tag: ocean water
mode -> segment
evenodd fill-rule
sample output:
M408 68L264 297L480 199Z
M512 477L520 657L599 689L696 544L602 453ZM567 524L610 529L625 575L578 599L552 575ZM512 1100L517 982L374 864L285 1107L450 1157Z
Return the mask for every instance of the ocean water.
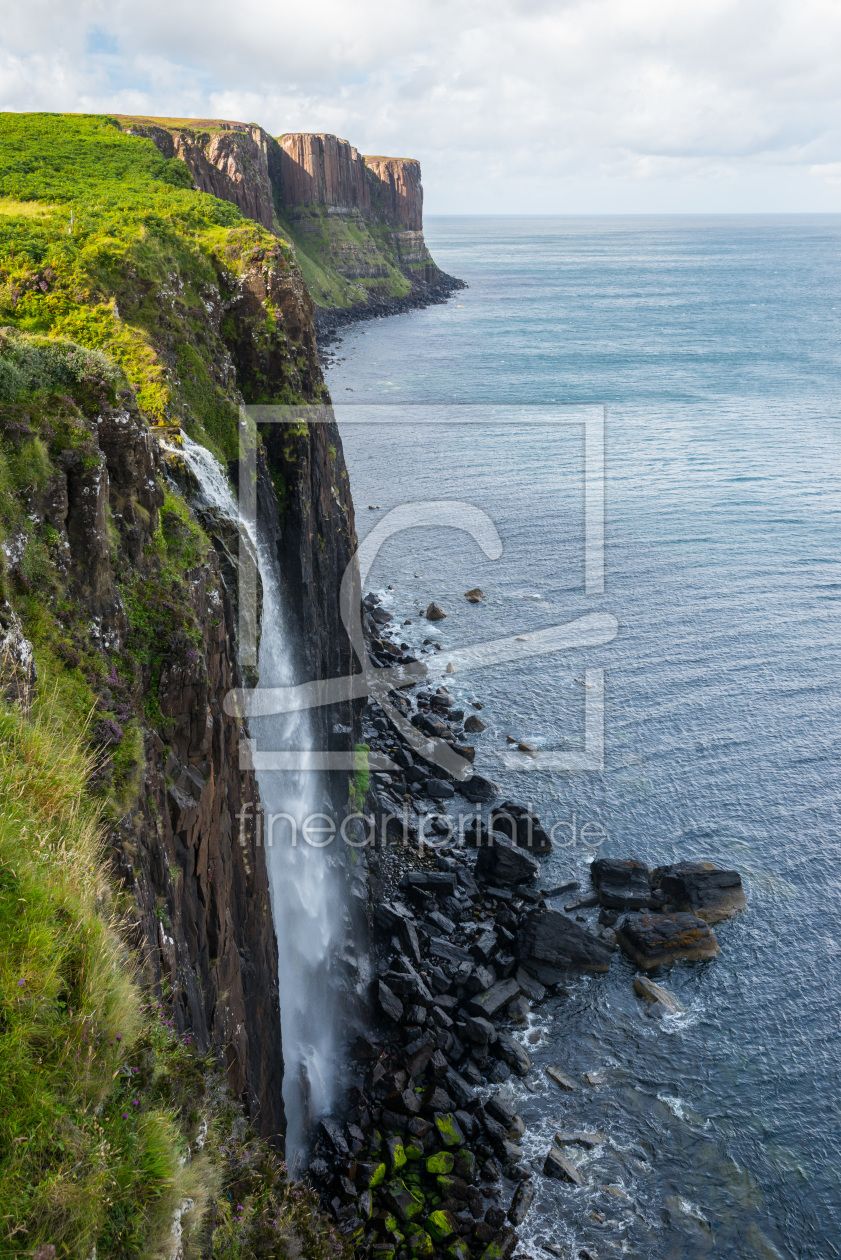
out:
M598 1129L608 1139L593 1156L578 1155L587 1184L582 1190L543 1180L525 1228L525 1245L536 1257L551 1240L575 1256L583 1245L603 1256L828 1259L841 1253L841 877L841 564L841 217L438 218L427 222L427 239L438 264L470 285L444 305L354 327L333 350L328 379L342 429L361 537L404 502L464 501L488 514L499 534L502 555L491 560L466 533L428 525L394 535L380 548L370 580L402 623L406 643L438 640L429 657L442 669L451 652L507 635L509 640L601 610L619 619L614 642L455 672L446 681L460 701L480 700L487 729L476 738L477 766L568 838L545 863L544 887L574 876L586 886L588 863L597 855L636 856L650 864L705 857L743 872L748 911L717 929L722 953L706 964L679 964L660 977L685 1010L662 1024L647 1018L632 989L633 967L617 954L608 975L577 979L536 1013L523 1037L535 1065L533 1089L515 1086L528 1131L525 1154L540 1167L555 1128ZM605 407L606 532L604 592L584 590L581 417ZM509 735L555 752L582 747L587 670L605 671L604 768L577 773L546 768L505 743ZM577 1078L580 1088L562 1097L539 1070L552 1062ZM449 614L434 627L417 616L432 598ZM462 592L478 584L488 598L469 606Z

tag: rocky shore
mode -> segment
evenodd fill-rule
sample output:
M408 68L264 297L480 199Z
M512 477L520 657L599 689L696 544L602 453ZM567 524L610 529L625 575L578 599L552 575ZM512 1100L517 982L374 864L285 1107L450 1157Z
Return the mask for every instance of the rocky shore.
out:
M366 843L358 850L367 864L371 939L370 1019L352 1045L348 1089L341 1114L321 1120L309 1173L343 1234L352 1239L357 1251L387 1260L443 1255L452 1260L505 1260L514 1252L541 1175L582 1185L575 1163L564 1155L563 1146L601 1140L597 1135L559 1133L542 1161L525 1162L521 1141L526 1130L507 1083L534 1071L524 1044L530 1011L575 972L606 972L618 946L643 972L676 959L711 958L719 949L711 924L745 906L739 874L704 863L683 863L651 870L635 860L599 859L591 867L592 890L580 890L574 879L554 888L544 888L540 860L552 851L552 839L535 815L514 801L498 802L498 786L480 774L461 779L423 757L374 704L362 714L371 778L365 809ZM388 700L421 736L443 741L470 764L476 754L464 738L483 729L478 703L469 714L459 709L445 688L429 689L422 678L389 693ZM371 594L362 603L369 658L378 665L417 668L417 660L390 635L390 615ZM666 990L640 974L634 984L650 1015L672 1015L680 1009ZM574 1089L561 1064L546 1071L560 1089ZM438 619L436 604L426 614Z
M469 287L465 281L439 271L433 282L427 282L420 278L414 278L412 292L402 297L371 294L366 301L344 308L328 308L316 306L313 317L321 359L325 368L330 365L329 347L336 342L340 331L355 323L404 313L411 310L445 302L456 292Z

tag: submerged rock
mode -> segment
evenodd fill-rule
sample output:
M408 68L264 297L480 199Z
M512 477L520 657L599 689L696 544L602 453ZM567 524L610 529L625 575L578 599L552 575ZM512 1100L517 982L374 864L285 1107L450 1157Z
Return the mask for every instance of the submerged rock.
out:
M431 621L437 621L445 618L447 614L440 605L434 602L431 602L426 610L425 617Z
M689 913L667 914L642 913L628 915L617 925L617 940L624 953L639 967L646 970L681 959L701 960L713 957L719 952L719 947L714 933L705 921Z
M547 1155L543 1170L544 1175L569 1182L580 1188L586 1184L584 1179L574 1164L563 1155L556 1147L552 1147Z
M570 1092L575 1091L578 1087L574 1080L556 1067L550 1066L546 1068L546 1073L554 1083L564 1090Z
M666 1014L677 1014L681 1012L682 1008L675 998L665 989L644 976L636 976L633 983L634 991L647 1002L646 1015L653 1017L660 1017Z
M663 909L674 911L688 911L709 923L715 923L730 917L747 905L740 874L734 870L723 870L708 862L682 862L673 865L656 868L652 874L652 886L662 895Z
M477 603L482 601L485 597L484 592L479 588L473 588L465 593L465 598L472 603Z

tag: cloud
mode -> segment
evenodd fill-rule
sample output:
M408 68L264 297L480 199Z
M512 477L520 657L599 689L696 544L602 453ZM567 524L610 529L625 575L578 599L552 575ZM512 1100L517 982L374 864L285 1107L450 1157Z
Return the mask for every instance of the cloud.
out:
M313 0L305 6L244 0L234 10L221 0L148 0L142 7L124 0L84 0L70 12L57 0L38 0L12 14L0 35L0 107L7 109L67 109L238 118L257 121L274 133L297 129L337 131L366 151L390 151L421 158L430 209L522 211L641 209L833 209L837 201L835 176L819 174L841 162L841 9L834 0L609 0L424 0L397 7L392 0Z

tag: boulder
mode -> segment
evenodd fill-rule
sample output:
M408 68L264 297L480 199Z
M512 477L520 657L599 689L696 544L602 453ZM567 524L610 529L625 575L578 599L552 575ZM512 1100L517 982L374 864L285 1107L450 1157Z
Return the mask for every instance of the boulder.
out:
M494 800L499 794L499 786L480 775L474 774L470 778L460 782L456 786L460 793L471 803L488 803Z
M470 714L464 721L464 732L473 734L481 732L485 730L485 725L478 716Z
M550 837L542 827L537 816L527 809L511 801L504 801L491 812L488 822L489 829L504 834L517 845L539 855L551 853L552 843Z
M535 1197L536 1190L533 1182L529 1180L520 1183L516 1190L508 1211L508 1220L514 1227L521 1225L527 1214Z
M396 1022L400 1022L403 1017L403 1004L384 981L380 981L378 987L378 997L380 1006L384 1013L391 1019Z
M426 783L424 789L425 793L432 799L441 800L452 798L455 794L453 786L442 779L436 778L430 778Z
M490 838L492 842L480 847L474 872L477 879L493 886L511 886L530 882L536 877L540 870L538 862L529 853L506 840L499 837L497 833L492 833Z
M519 995L520 989L515 979L505 979L498 982L486 991L472 998L469 1004L469 1010L471 1014L485 1018L491 1017L499 1013L508 1003Z
M499 1032L495 1049L503 1061L519 1076L524 1077L528 1074L531 1068L531 1062L528 1055L522 1046L507 1032L503 1030Z
M600 905L610 909L633 911L648 909L651 892L649 868L636 860L624 859L600 858L593 862L590 868L591 877Z
M681 959L700 960L711 958L720 951L714 932L705 921L689 913L663 914L641 913L628 915L617 925L617 940L624 953L641 969L646 970Z
M473 588L465 593L465 598L470 602L475 604L482 601L485 597L484 592L479 588Z
M662 909L669 911L688 911L710 924L729 918L747 905L740 874L736 871L721 869L709 862L682 862L673 865L656 868L652 874L652 885L662 895Z
M608 970L612 951L611 946L565 915L550 909L535 909L524 916L517 938L517 955L522 966L543 984L557 983L568 970L603 972Z
M666 1014L677 1014L681 1012L682 1008L675 998L665 989L644 976L637 976L634 980L633 987L637 995L646 1001L646 1015L653 1017L661 1017Z
M573 1163L564 1156L556 1147L552 1147L547 1155L543 1170L544 1175L569 1182L579 1187L585 1186L585 1181Z
M425 617L431 621L438 621L444 619L447 615L441 606L435 602L431 602L426 610Z

